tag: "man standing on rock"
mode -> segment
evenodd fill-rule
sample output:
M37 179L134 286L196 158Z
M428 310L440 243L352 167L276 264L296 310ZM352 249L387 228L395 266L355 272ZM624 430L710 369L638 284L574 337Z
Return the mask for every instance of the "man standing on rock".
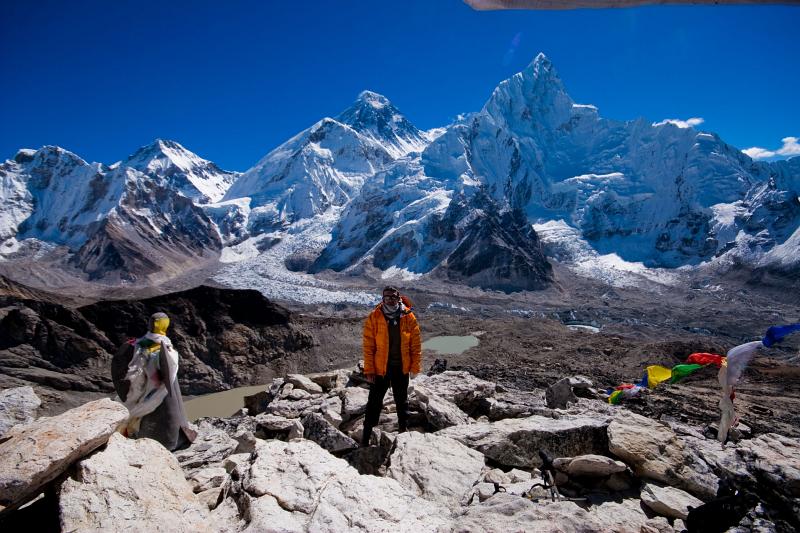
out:
M371 383L365 419L361 445L368 446L372 430L379 420L384 397L391 384L397 411L399 432L407 431L408 417L408 391L409 377L413 378L420 372L421 360L421 346L420 329L416 318L412 312L410 299L401 295L396 287L388 286L383 289L382 302L369 314L364 324L363 337L363 362L365 378Z

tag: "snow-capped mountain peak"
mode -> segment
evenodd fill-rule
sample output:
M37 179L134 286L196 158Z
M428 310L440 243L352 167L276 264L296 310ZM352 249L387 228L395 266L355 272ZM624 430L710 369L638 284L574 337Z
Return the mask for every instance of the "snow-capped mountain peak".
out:
M564 85L552 63L544 54L540 53L526 68L498 85L483 108L483 112L489 114L497 123L507 125L511 130L529 133L537 129L554 130L569 120L572 115L574 102L567 93Z
M361 134L353 127L336 119L324 118L270 152L242 176L230 189L225 197L226 201L248 197L250 211L248 226L255 232L284 227L301 219L312 217L336 206L342 206L358 193L366 178L370 176L394 159L385 146L369 136Z
M14 159L18 162L24 164L28 163L32 166L38 166L43 165L49 167L72 167L85 165L89 164L80 157L72 152L61 147L53 145L46 145L37 150L25 149L20 149Z
M351 127L356 131L384 147L393 158L403 157L410 152L420 152L428 143L428 137L413 125L385 96L371 91L366 90L361 92L354 104L339 115L336 120Z
M198 156L175 141L158 139L152 143L140 148L120 164L128 166L150 175L166 179L184 195L199 203L206 203L219 201L238 176L237 173L222 170L215 164Z
M59 269L72 263L91 279L134 280L142 276L173 275L215 259L221 244L217 230L198 206L171 186L172 174L160 175L151 168L146 173L122 164L110 167L97 163L88 163L68 150L55 146L45 146L38 150L25 149L18 151L14 159L0 165L0 255L5 256L19 252L23 257L34 257ZM159 142L151 146L151 154L178 148ZM57 247L66 247L66 256L61 252L47 253ZM38 256L40 249L45 256Z
M381 109L387 106L391 106L391 102L384 96L378 93L368 90L364 90L358 95L357 101L370 105L376 109Z
M237 181L226 194L224 201L249 198L248 226L250 231L259 232L277 229L343 206L356 196L367 179L396 160L421 151L431 142L429 136L412 125L385 96L371 91L363 91L351 106L334 118L324 118L271 151Z

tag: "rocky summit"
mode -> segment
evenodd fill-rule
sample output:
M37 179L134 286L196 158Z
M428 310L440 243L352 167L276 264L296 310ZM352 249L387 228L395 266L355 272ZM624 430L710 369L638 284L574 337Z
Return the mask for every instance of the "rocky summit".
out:
M456 370L415 377L410 386L410 431L399 434L391 393L369 447L358 447L367 392L358 368L305 375L291 374L277 378L231 418L202 418L195 423L199 436L191 446L172 453L150 439L131 440L116 431L128 414L122 404L106 399L90 402L53 417L36 418L30 391L12 389L0 405L3 412L27 410L29 414L0 435L0 526L5 531L25 529L76 531L155 529L161 531L420 531L601 531L659 533L678 531L792 531L800 525L800 439L769 433L724 444L703 436L703 428L678 422L655 420L605 402L586 378L572 380L577 396L566 408L547 408L544 391L524 393Z

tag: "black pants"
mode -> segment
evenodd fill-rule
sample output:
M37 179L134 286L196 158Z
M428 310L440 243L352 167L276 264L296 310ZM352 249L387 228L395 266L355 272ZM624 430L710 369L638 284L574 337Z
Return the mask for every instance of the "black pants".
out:
M391 385L397 410L399 430L404 432L407 428L408 418L408 393L409 375L403 373L401 369L395 369L389 368L385 376L376 375L375 379L370 388L364 424L364 430L361 443L366 446L373 428L378 423L383 404L383 400L388 389Z

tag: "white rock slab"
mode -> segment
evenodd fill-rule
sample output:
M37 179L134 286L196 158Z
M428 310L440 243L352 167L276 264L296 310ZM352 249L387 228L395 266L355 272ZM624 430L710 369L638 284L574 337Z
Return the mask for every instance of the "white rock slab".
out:
M0 444L0 509L20 504L27 498L36 494L40 488L61 474L73 463L107 442L109 438L128 417L128 410L121 404L107 398L87 403L54 417L43 417L29 424L12 427L3 438L9 439Z
M192 486L195 493L203 492L210 489L223 487L230 483L230 476L227 470L224 466L213 466L205 468L199 469L186 478Z
M624 472L627 468L626 464L606 456L592 454L588 454L572 458L560 459L554 460L555 467L571 476L602 477L619 472Z
M295 419L290 419L269 413L261 413L254 418L258 429L277 432L288 432L292 426Z
M602 525L589 513L574 503L566 501L556 502L543 501L534 502L513 494L499 493L479 504L468 507L455 520L453 531L481 532L485 531L498 532L546 532L595 533L604 530Z
M492 469L485 469L482 478L483 482L491 483L508 484L512 482L511 477L506 473L499 469L496 468Z
M611 533L620 533L639 532L643 525L648 521L648 517L641 505L640 499L632 498L627 498L619 502L613 501L605 502L599 505L594 505L589 509L589 513L593 516L595 521L603 525L599 531Z
M666 517L685 520L688 516L689 506L696 508L703 504L703 501L680 489L673 487L659 485L652 483L645 483L642 488L640 496L643 503L658 514Z
M594 453L601 454L607 451L606 428L609 420L603 417L583 416L566 416L556 419L539 416L532 416L527 418L507 419L489 423L485 422L451 427L438 431L437 435L453 438L503 465L528 469L541 464L538 452L543 449L552 456L563 457Z
M709 498L715 496L718 484L718 480L707 463L691 451L675 433L666 425L646 417L626 411L621 411L608 426L609 450L631 467L638 476L658 481L665 484L682 488L700 497Z
M295 401L308 399L313 397L313 394L305 390L296 388L290 392L287 396L288 400L293 400Z
M211 515L217 526L219 533L238 533L242 531L247 527L247 523L240 515L240 511L239 506L235 500L230 496L225 498L211 511Z
M342 413L345 420L349 420L365 413L369 392L368 390L360 387L346 387L340 390L340 397L343 403Z
M397 481L409 490L426 499L446 505L456 509L470 492L473 486L481 477L486 460L482 454L452 439L434 434L426 434L415 432L406 432L398 435L395 441L395 448L390 457L391 465L388 470L386 476Z
M343 403L340 397L336 396L332 396L325 399L320 409L323 417L334 427L338 429L343 421L342 413L343 409Z
M510 482L514 483L519 482L526 482L532 479L531 471L526 471L515 468L506 473L510 477Z
M323 391L322 387L304 375L300 374L290 374L286 376L285 381L293 385L295 390L298 389L304 390L310 393L317 394L321 394Z
M800 498L800 439L774 434L764 434L752 439L742 441L736 449L736 455L746 463L748 469L754 477L762 483L767 483L778 489L788 497Z
M333 371L309 374L306 376L315 383L321 386L324 391L329 391L344 386L350 376L347 370L336 370Z
M12 427L16 425L31 422L35 420L38 409L41 405L41 401L30 386L26 386L0 390L0 438Z
M314 411L318 410L323 401L323 396L313 396L315 397L299 400L293 400L286 398L278 399L271 402L265 407L265 412L286 418L299 418L304 415Z
M307 516L302 513L292 512L283 508L275 497L269 494L265 494L255 498L245 495L247 521L243 533L279 532L284 533L306 533Z
M248 514L250 521L246 531L303 531L326 532L357 531L399 531L414 532L451 530L449 511L444 507L416 496L393 479L361 475L344 460L336 458L310 440L299 440L291 442L265 441L260 443L243 485L248 497Z
M471 418L455 404L439 396L422 385L413 385L410 401L410 405L423 413L428 421L434 428L441 429L448 427L465 424L469 424L473 422Z
M497 388L496 384L476 377L465 371L447 371L431 376L418 376L414 382L425 387L433 393L456 405L463 410L470 412L471 408L480 400L494 396Z
M302 424L304 428L304 438L312 440L330 452L340 452L357 448L358 444L351 438L334 427L319 413L312 413L302 418Z
M217 487L196 493L198 500L210 510L215 509L226 493L226 487Z
M62 531L216 531L207 506L198 500L176 460L162 445L150 439L131 440L115 433L109 440L107 448L77 463L76 479L67 479L61 486L59 496L59 508Z

